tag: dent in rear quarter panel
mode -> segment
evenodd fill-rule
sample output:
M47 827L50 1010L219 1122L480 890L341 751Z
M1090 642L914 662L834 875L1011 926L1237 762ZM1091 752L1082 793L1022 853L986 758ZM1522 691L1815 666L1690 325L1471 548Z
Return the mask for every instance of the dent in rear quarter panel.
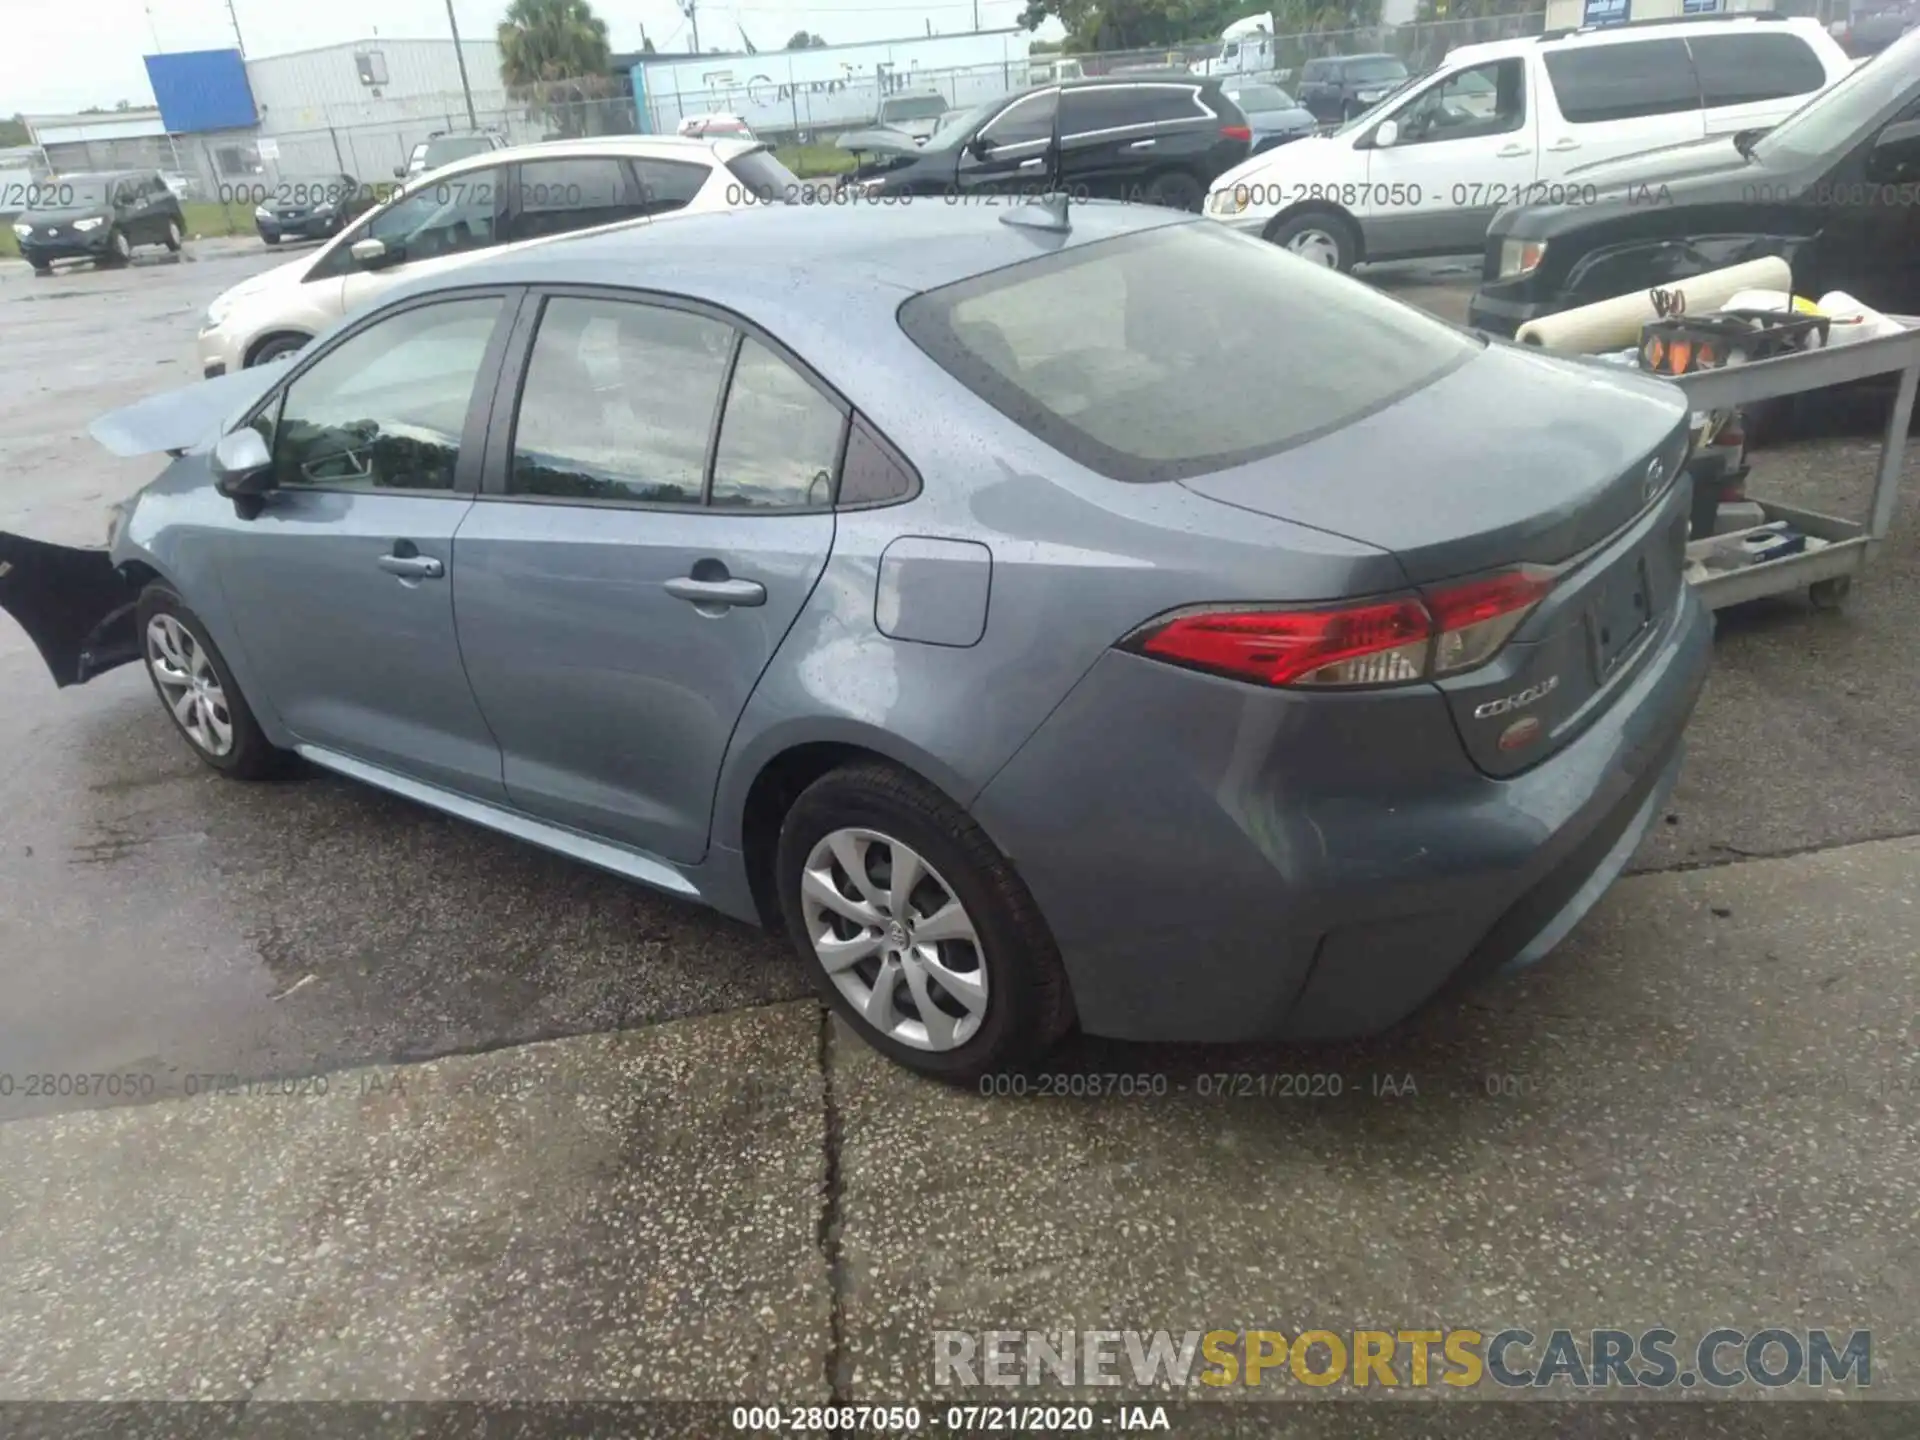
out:
M1396 562L1376 549L1214 503L1174 485L1127 485L1084 471L969 396L954 403L963 423L934 427L927 421L928 397L952 393L952 383L922 358L934 375L924 390L902 393L902 404L919 403L921 415L870 413L921 473L920 495L902 504L839 513L831 558L816 588L748 702L717 788L713 838L723 848L738 849L745 799L754 779L771 759L795 745L826 741L861 745L916 770L965 807L1105 651L1139 624L1166 610L1206 600L1315 598L1348 593L1352 584L1386 590L1404 583ZM990 590L985 632L970 646L888 639L876 623L883 552L900 536L972 542L990 551Z
M254 668L233 624L214 558L213 534L243 524L235 514L233 502L212 489L204 455L189 455L177 460L137 497L112 556L117 566L135 562L152 567L203 621L267 738L278 747L294 743L264 687L256 682Z

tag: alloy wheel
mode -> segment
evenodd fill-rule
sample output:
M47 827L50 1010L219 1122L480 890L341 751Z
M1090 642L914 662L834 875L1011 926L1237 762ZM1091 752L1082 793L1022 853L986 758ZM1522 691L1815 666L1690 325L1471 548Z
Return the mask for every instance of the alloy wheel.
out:
M1339 268L1340 246L1338 240L1327 231L1315 227L1300 231L1286 240L1285 248L1305 259L1328 268Z
M110 238L110 244L116 258L123 261L130 258L131 250L130 242L123 231L115 230Z
M165 702L189 740L210 756L223 757L231 752L234 742L234 728L228 701L205 646L171 614L156 614L148 625L146 639L147 662Z
M830 832L814 846L801 873L801 897L807 932L824 971L855 1011L879 1032L913 1049L944 1052L964 1045L977 1034L988 1009L988 975L977 929L955 891L923 857L897 839L873 830L846 828Z

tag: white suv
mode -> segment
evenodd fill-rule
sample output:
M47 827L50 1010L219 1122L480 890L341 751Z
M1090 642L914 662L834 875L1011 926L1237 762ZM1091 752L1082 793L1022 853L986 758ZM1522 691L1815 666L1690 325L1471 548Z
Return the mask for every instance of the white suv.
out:
M1263 236L1317 262L1345 270L1357 262L1480 252L1493 214L1514 202L1581 203L1590 188L1580 183L1577 168L1631 154L1771 126L1845 75L1854 63L1814 19L1731 14L1566 31L1455 48L1433 73L1406 84L1332 134L1305 138L1251 158L1214 181L1203 208L1210 217Z
M253 277L217 297L205 316L198 341L203 373L210 377L287 357L343 316L361 308L403 281L512 245L598 227L685 212L729 210L794 196L804 187L764 145L747 139L631 136L545 143L501 149L455 161L410 182L385 204L343 230L314 253Z

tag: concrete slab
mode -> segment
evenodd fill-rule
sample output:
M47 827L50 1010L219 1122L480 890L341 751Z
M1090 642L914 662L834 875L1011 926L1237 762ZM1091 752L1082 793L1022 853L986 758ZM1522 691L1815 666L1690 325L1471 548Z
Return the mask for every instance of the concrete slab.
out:
M1689 1346L1716 1326L1872 1329L1874 1397L1920 1397L1912 1346L1920 1331L1920 1094L1911 999L1920 939L1920 842L1905 840L1783 860L1627 879L1549 963L1419 1019L1400 1034L1368 1046L1169 1050L1083 1041L1023 1084L1027 1094L986 1098L912 1080L843 1035L831 1044L831 1087L839 1116L845 1380L855 1398L931 1394L934 1330L1135 1328L1149 1330L1474 1327L1675 1329Z
M806 1004L767 1007L622 1033L254 1088L221 1086L200 1098L0 1124L0 1400L687 1399L732 1395L793 1403L824 1396L830 1296L818 1239L824 1175L820 1011Z

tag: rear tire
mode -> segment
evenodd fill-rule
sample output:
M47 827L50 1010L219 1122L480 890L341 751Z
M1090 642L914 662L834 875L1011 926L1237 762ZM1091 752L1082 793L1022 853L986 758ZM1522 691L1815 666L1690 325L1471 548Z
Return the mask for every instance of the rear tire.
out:
M1349 274L1358 258L1359 241L1350 223L1341 216L1327 211L1314 210L1294 215L1270 227L1264 238L1311 262Z
M871 1046L910 1070L961 1085L1044 1055L1072 1023L1071 999L1058 951L1036 903L1011 865L969 815L924 779L885 762L870 760L830 772L803 791L784 818L775 860L775 881L788 934L828 1005ZM910 864L919 878L896 903L891 882Z
M1199 212L1204 196L1204 188L1193 176L1183 171L1171 171L1156 177L1148 184L1144 197L1145 203L1188 212Z
M163 708L190 748L209 767L228 777L247 780L267 779L284 772L293 758L289 752L274 747L266 738L222 656L207 635L207 627L172 588L157 580L143 590L137 609L143 660Z

